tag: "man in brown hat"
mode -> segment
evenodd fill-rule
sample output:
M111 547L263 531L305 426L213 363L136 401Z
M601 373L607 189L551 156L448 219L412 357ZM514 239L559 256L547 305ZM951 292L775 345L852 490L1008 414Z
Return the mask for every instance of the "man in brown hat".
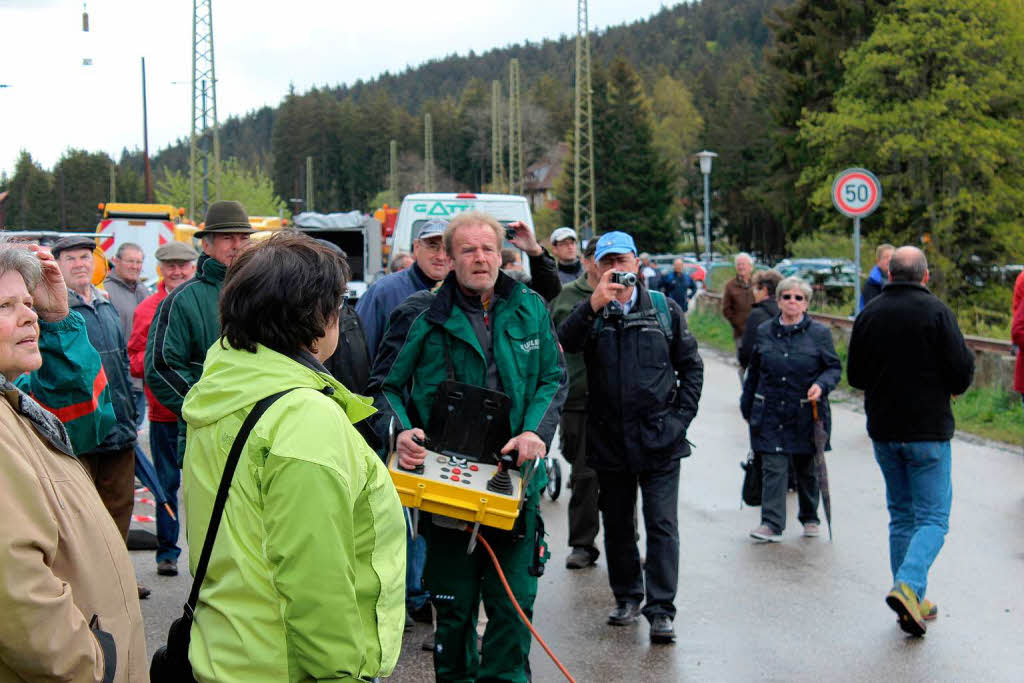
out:
M244 207L238 201L217 201L210 205L204 226L195 236L201 240L203 254L199 256L195 278L171 290L157 309L145 350L145 381L155 399L178 417L178 466L184 454L185 424L180 420L182 403L187 392L200 377L207 350L220 336L218 301L227 269L242 250L253 232Z
M173 518L161 505L156 508L158 546L156 553L158 574L166 576L177 575L177 559L181 551L177 544L179 529L177 518L177 493L180 483L180 472L177 466L177 452L178 416L160 403L146 385L145 394L149 409L150 428L149 432L150 450L159 482L168 496ZM152 322L159 304L172 292L195 275L198 255L191 245L176 241L161 245L155 252L162 278L158 284L156 293L143 300L135 310L132 329L127 347L132 375L138 379L144 376L146 347Z

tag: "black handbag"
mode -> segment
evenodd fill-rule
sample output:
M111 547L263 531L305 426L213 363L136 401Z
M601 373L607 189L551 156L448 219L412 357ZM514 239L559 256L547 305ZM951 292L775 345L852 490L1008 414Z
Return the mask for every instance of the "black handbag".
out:
M183 615L172 623L169 630L167 644L157 649L151 660L150 675L151 683L195 683L188 655L191 628L200 590L208 565L233 476L242 450L254 426L269 407L278 399L293 389L288 389L264 398L257 402L247 416L234 440L227 459L217 493L198 565L189 597L183 608Z
M762 459L760 454L750 450L746 460L739 464L744 471L744 475L741 492L741 497L743 502L750 506L760 506L762 501Z

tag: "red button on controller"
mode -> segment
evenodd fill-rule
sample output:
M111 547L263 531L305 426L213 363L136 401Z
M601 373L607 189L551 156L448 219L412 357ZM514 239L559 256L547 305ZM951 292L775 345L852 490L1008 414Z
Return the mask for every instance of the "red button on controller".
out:
M452 471L453 474L461 474L462 472L460 468L453 468Z
M458 475L455 475L451 476L451 481L456 481L456 482L460 480L460 478Z
M471 465L470 468L471 471L478 471L479 467L475 465Z

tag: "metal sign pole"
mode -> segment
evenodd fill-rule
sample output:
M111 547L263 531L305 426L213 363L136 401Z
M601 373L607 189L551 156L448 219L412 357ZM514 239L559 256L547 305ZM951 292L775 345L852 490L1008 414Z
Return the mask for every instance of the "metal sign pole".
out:
M853 238L854 243L855 278L854 289L854 308L855 312L859 313L861 305L861 282L860 229L860 216L853 218L854 224Z

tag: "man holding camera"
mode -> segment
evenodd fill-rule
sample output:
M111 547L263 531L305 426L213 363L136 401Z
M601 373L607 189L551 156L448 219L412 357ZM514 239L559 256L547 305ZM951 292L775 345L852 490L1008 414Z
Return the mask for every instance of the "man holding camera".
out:
M672 643L679 556L677 506L680 459L691 454L686 432L698 409L703 380L703 366L694 337L689 333L681 307L658 292L651 292L637 280L639 262L633 238L624 232L609 232L599 238L595 254L600 280L592 295L578 305L557 329L565 353L582 353L587 370L587 445L589 464L598 474L609 581L617 604L607 618L610 625L634 624L641 610L651 624L650 638L653 643ZM647 540L646 565L642 568L633 525L638 486L641 492Z
M427 454L424 429L437 401L449 400L441 388L447 381L467 385L466 391L501 392L508 398L508 433L514 435L501 448L502 454L516 452L524 477L533 469L515 529L509 533L487 528L480 533L491 543L517 602L530 617L541 571L534 563L546 558L538 499L547 479L542 461L555 431L568 386L565 366L544 301L533 291L499 272L504 229L493 217L476 211L458 214L446 228L443 239L454 268L436 292L415 292L394 310L376 356L370 388L380 415L376 424L382 433L392 417L401 425L395 445L399 466L409 469L422 464ZM427 537L427 557L424 579L437 613L434 659L435 674L438 681L529 681L530 634L513 608L483 547L466 554L470 538L465 523L435 514L423 531ZM482 598L489 619L478 656L476 624Z

